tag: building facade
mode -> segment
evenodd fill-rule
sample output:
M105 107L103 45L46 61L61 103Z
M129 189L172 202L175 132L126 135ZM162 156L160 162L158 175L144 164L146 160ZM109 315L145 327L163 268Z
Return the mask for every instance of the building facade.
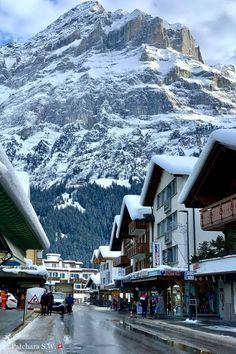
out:
M214 315L226 320L236 320L236 210L235 196L236 188L236 174L235 170L236 154L236 129L221 129L212 133L199 158L195 169L191 174L180 196L180 202L185 204L187 208L201 208L201 223L202 229L206 231L213 230L219 233L223 231L224 239L220 249L216 247L212 251L211 258L200 260L191 266L194 272L198 303L198 311L207 314Z
M89 278L92 274L96 274L98 271L97 269L83 268L83 262L71 260L63 260L60 254L52 253L47 253L46 255L47 259L43 259L43 264L48 272L48 276L47 285L54 291L57 283L68 284L73 284L73 294L75 301L80 303L86 301L89 296L89 294L86 288L86 284Z

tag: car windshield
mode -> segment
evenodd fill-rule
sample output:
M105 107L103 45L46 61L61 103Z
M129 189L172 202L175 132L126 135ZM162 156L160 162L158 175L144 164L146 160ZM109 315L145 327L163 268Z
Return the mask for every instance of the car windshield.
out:
M53 291L54 300L55 298L60 299L65 299L65 294L64 293L54 292Z

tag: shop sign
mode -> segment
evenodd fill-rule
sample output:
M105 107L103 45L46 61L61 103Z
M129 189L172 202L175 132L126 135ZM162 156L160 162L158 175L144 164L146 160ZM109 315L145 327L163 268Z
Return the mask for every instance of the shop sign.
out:
M194 271L187 271L185 272L184 273L184 280L194 280Z
M200 268L200 264L198 263L194 263L193 266L193 270L196 270Z
M163 274L165 276L182 276L182 272L176 271L164 271Z
M161 244L157 242L153 242L153 266L154 268L160 266L161 264Z

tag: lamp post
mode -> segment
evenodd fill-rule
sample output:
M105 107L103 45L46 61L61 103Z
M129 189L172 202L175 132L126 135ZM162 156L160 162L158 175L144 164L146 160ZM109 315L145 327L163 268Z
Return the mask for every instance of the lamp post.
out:
M188 210L179 210L179 212L186 213L187 217L186 225L187 231L187 268L189 272L190 270L190 258L189 260L190 256L189 243L189 214Z
M190 258L189 241L189 214L188 210L179 210L179 212L185 213L187 217L186 223L187 231L187 267L188 273L190 270ZM187 299L188 313L190 319L190 317L190 285L190 281L191 280L187 279L188 288Z

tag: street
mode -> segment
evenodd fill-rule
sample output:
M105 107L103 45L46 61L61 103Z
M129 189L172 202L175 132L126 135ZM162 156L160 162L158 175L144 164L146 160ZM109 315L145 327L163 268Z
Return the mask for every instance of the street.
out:
M74 306L74 312L70 315L65 315L64 320L64 328L66 353L73 354L79 353L84 354L111 354L127 354L160 353L166 353L171 351L171 353L183 353L182 351L176 350L163 343L157 341L143 335L128 330L122 326L122 318L125 316L114 311L105 310L104 308L93 308L93 306L85 306ZM121 326L119 326L119 322L121 322Z
M7 330L2 330L2 336L0 342L0 352L7 354L29 353L42 354L78 354L116 354L171 353L179 354L188 352L197 354L210 353L219 354L234 353L236 344L235 326L228 326L224 323L201 321L194 325L190 325L183 320L157 320L137 318L130 318L127 312L117 312L106 308L89 305L74 305L72 313L62 316L56 312L49 316L32 317L20 328L11 335L13 324L12 320L14 315L16 326L20 312L10 311L4 312Z

